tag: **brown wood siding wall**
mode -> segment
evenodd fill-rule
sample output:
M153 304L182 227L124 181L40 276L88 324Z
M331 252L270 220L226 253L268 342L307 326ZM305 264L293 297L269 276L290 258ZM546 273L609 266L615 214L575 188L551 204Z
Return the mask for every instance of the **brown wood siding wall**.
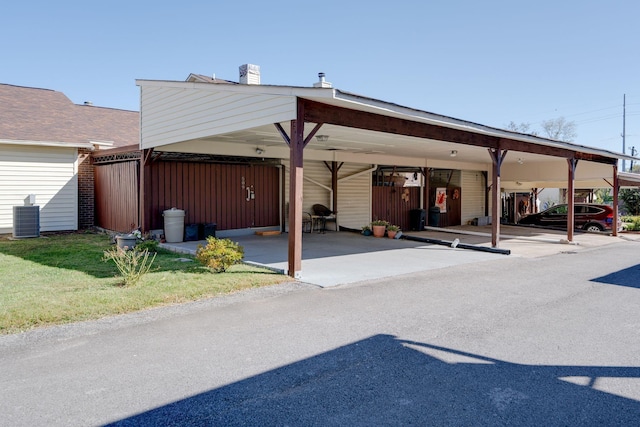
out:
M95 186L95 217L96 225L106 229L123 233L129 232L138 227L138 161L133 161L94 166Z
M217 230L236 229L254 227L279 226L279 175L278 168L271 166L155 161L150 167L147 186L150 216L150 229L163 229L163 210L174 208L185 210L185 224L200 224L217 223ZM247 188L253 191L254 199L251 192L247 192Z
M402 187L372 186L372 220L381 219L386 220L393 224L400 226L402 230L410 230L410 210L420 208L420 187ZM408 201L402 197L404 191L408 189Z
M462 208L461 210L462 190L460 187L448 187L446 191L447 195L447 200L446 205L447 209L447 213L440 213L438 227L444 227L461 225ZM435 206L436 192L436 188L430 188L429 205L430 207ZM454 193L457 189L458 193L458 197L454 199Z

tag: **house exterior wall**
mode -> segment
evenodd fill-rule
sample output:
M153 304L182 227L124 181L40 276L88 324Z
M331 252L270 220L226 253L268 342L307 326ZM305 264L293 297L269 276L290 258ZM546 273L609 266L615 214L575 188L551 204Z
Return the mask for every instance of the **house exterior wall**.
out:
M222 93L215 90L215 85L193 83L192 88L147 86L141 87L141 147L145 149L192 139L212 136L290 120L296 116L296 98L292 96L283 96L252 93L241 87L229 89L235 91Z
M84 229L94 226L94 212L95 206L94 183L94 171L90 156L92 151L85 149L79 149L78 154L78 227Z
M312 208L313 204L322 204L330 208L330 201L331 197L330 192L327 188L331 188L331 178L330 173L323 162L308 161L304 160L303 200L302 211L312 213ZM287 207L289 202L290 182L289 160L283 160L283 164L285 168L284 195L285 204Z
M461 193L462 213L461 218L462 224L466 224L475 218L485 216L485 179L481 171L461 171Z
M359 229L371 220L371 173L358 174L367 168L362 165L344 163L338 173L338 202L337 211L338 224L343 227ZM312 207L315 203L331 207L331 192L327 189L331 189L331 173L324 163L319 161L304 161L303 200L302 211L312 213ZM283 161L285 168L284 198L287 205L289 200L289 181L290 177L288 165L289 161ZM288 224L284 224L287 230Z
M62 231L78 229L78 181L77 177L78 159L77 148L9 145L0 145L0 233L11 233L13 229L13 206L24 205L24 199L30 194L36 194L36 205L40 206L40 231Z
M372 192L372 172L362 173L371 167L370 165L350 164L344 164L339 172L338 187L338 214L339 224L344 227L355 229L359 229L363 226L368 224L371 220Z

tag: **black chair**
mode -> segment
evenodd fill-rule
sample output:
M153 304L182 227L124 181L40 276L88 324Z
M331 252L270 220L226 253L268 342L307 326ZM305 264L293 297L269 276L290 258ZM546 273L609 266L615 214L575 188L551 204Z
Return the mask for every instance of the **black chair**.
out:
M303 232L311 233L313 230L313 222L312 215L308 212L302 212L302 232L305 233ZM288 224L289 204L290 203L287 203L285 209L285 229Z
M313 215L315 219L319 220L319 230L317 231L324 233L326 230L326 222L333 222L335 224L335 230L337 231L337 223L336 212L331 210L325 206L321 204L314 204L312 207Z

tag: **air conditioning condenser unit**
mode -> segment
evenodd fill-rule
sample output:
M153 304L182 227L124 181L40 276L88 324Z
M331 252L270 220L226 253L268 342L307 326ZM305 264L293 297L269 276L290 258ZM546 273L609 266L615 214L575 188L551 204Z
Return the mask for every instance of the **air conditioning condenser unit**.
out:
M39 237L40 235L39 206L35 205L36 206L13 206L13 238L20 238Z

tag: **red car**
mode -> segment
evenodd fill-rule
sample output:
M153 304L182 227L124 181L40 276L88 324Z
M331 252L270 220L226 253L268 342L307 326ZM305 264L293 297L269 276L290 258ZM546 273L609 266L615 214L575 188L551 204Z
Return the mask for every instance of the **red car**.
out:
M574 204L574 221L575 227L588 231L599 231L612 230L613 218L613 210L610 206L597 204ZM536 225L548 227L566 228L567 222L568 204L560 204L538 213L528 215L520 219L519 224Z

